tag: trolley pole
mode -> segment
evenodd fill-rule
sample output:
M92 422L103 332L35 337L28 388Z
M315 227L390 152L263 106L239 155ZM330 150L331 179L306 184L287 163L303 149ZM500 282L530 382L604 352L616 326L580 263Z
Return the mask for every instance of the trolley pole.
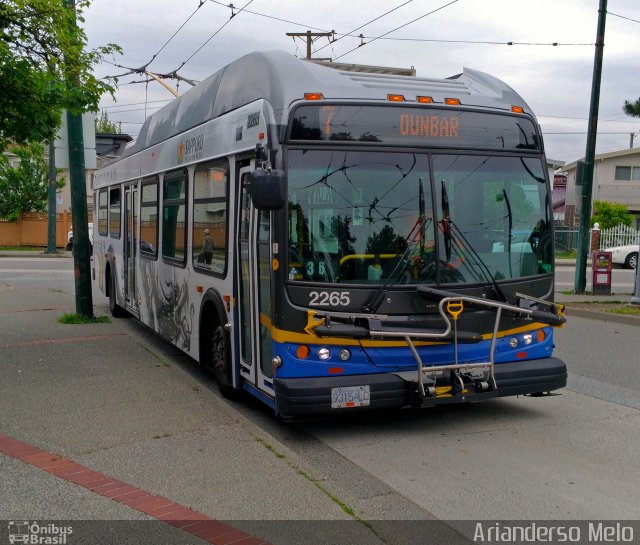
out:
M600 89L603 59L604 39L606 18L607 0L600 0L594 64L591 97L589 120L583 177L579 236L575 275L574 292L578 294L584 294L586 286L586 273L587 257L590 249L589 238L589 228L592 200L592 191L599 105Z
M73 231L73 249L75 289L76 313L89 318L93 317L92 289L90 271L90 259L87 214L87 203L82 116L67 111L70 181ZM75 0L63 0L66 6L75 12ZM79 85L78 79L65 82L69 86Z

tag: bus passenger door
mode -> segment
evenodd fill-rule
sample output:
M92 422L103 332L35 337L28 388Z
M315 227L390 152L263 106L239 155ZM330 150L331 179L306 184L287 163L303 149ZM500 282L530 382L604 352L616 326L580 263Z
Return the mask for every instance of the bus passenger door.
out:
M253 166L239 169L240 184L238 248L237 256L240 339L240 373L242 378L267 394L273 394L272 365L271 296L270 215L268 211L258 211L253 207L248 189L247 177Z
M137 222L138 192L137 185L125 186L125 234L123 258L124 260L125 282L125 293L126 309L137 316L139 311L138 306L136 288L136 269L137 247Z

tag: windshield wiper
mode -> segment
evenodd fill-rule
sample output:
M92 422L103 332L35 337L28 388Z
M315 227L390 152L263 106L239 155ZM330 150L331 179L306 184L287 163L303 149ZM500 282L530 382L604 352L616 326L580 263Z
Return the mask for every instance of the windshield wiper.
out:
M513 277L511 253L512 230L513 226L513 220L512 211L509 198L505 189L501 192L503 193L505 203L507 208L508 220L508 226L507 249L508 263L509 269L509 273L510 277Z
M408 256L414 247L417 238L428 226L431 220L420 216L403 242L407 247L384 283L368 300L362 307L362 311L368 313L376 313L379 307L386 294L393 285L398 277L398 272L402 273L409 264Z
M441 223L443 231L443 235L445 248L445 256L448 263L451 259L451 246L450 217L449 203L445 180L441 180L441 206L443 215L443 219Z
M442 192L441 199L443 214L442 226L445 245L445 252L448 264L451 257L451 245L453 238L451 232L455 230L457 237L463 244L458 244L475 262L486 280L490 282L498 298L503 302L507 302L507 299L487 265L474 248L469 242L450 216L448 197L445 182L443 179L441 185Z
M403 253L383 285L375 292L372 295L362 307L362 311L368 313L376 313L384 297L397 278L398 272L403 272L408 264L407 256L413 248L418 236L420 240L420 251L422 256L424 249L424 234L426 229L431 221L431 219L426 217L426 208L424 196L423 181L422 176L418 180L419 216L411 230L405 238L404 243L406 247Z

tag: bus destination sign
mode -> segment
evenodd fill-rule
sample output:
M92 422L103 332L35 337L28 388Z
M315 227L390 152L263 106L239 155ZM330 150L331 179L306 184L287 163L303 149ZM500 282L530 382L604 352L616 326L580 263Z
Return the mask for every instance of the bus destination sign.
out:
M470 149L513 149L540 150L540 142L532 120L526 117L500 113L460 110L432 107L350 105L306 105L298 107L294 112L289 133L289 141L322 141L379 143L393 145L444 147Z
M459 118L455 115L445 115L441 113L427 114L418 114L402 113L399 117L399 131L401 136L412 136L431 137L450 138L454 139L458 137L458 130Z

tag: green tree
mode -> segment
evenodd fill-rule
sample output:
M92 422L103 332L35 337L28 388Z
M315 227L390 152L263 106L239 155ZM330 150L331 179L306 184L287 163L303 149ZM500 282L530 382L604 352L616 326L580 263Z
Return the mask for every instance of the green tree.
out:
M97 105L102 94L113 93L115 80L100 81L92 73L92 69L105 55L121 51L117 45L110 44L91 50L85 50L87 41L84 31L75 25L75 17L82 21L82 14L89 6L90 0L76 0L77 13L70 9L68 0L3 0L0 4L0 108L0 149L4 149L10 140L18 143L51 140L61 122L61 112L65 109L78 113L97 110ZM68 85L64 82L77 82L77 85Z
M623 107L623 111L628 115L634 117L640 117L640 98L633 102L625 101Z
M594 213L590 221L592 227L597 222L601 229L607 229L615 227L622 224L628 226L632 225L633 219L632 214L629 214L625 205L612 203L605 201L599 201L597 200L593 202L593 207Z
M108 117L108 114L103 110L100 115L101 116L96 115L95 120L95 129L96 133L119 134L121 133L121 129L119 123L111 122Z
M0 154L0 219L6 219L12 221L16 221L23 212L42 212L46 210L48 194L48 165L45 160L43 146L38 144L29 144L21 146L13 146L9 150L18 156L20 162L16 167L12 167L6 154ZM63 187L65 182L62 180L58 182L58 188Z
M397 236L395 233L393 228L389 225L385 225L381 230L375 232L367 238L366 248L366 252L374 254L387 253L394 251L396 247L396 240Z

